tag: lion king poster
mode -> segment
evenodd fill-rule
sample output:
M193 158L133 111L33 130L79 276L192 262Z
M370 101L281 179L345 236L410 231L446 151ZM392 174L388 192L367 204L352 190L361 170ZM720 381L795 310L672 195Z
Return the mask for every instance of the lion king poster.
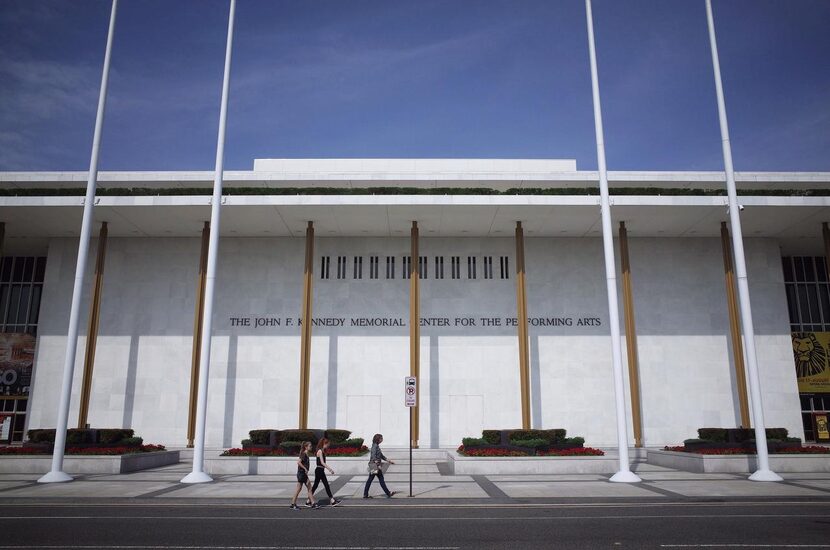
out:
M828 353L830 353L830 332L797 332L792 334L792 342L797 380L800 393L830 393L830 366L828 362Z

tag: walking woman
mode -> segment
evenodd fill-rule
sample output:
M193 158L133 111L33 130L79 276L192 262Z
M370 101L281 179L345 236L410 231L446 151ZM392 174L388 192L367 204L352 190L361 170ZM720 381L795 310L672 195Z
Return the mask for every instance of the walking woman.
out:
M340 504L341 500L335 498L332 493L325 472L327 470L334 476L334 471L327 463L326 451L330 444L328 438L321 438L317 445L316 458L315 479L311 491L312 495L315 492L321 481L329 498L329 502L331 506L336 506ZM311 503L307 500L307 505Z
M297 461L298 468L297 475L297 484L296 489L290 504L290 509L298 511L300 510L296 503L297 498L304 485L308 492L308 501L313 509L319 508L319 504L315 503L308 474L309 472L309 454L312 446L309 441L304 441L301 446L300 454Z
M363 499L372 498L368 493L371 485L375 477L377 477L382 488L385 493L387 498L391 498L397 492L390 492L385 484L382 466L383 460L391 464L395 464L395 462L386 458L383 454L379 446L383 439L382 434L375 434L373 437L369 463L368 467L369 471L369 476L364 488Z

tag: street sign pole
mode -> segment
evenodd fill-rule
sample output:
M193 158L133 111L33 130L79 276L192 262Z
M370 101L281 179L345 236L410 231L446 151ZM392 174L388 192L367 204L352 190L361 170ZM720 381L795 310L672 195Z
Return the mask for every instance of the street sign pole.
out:
M413 443L413 411L417 404L417 378L410 375L405 378L405 405L409 410L409 470L409 497L413 497L413 457L412 453Z

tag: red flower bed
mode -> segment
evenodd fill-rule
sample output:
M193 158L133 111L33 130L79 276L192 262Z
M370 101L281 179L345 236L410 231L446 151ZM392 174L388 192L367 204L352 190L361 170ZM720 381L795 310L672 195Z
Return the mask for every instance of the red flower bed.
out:
M369 450L366 445L359 446L361 447L353 446L347 447L329 448L326 454L329 456L360 456L368 452Z
M66 455L119 455L149 452L162 451L166 450L164 446L149 444L150 445L132 446L104 447L68 447L65 452ZM43 447L10 447L0 447L0 455L51 455L52 452Z
M465 449L462 444L457 450L458 453L467 456L501 457L520 456L528 456L527 453L521 451L502 448L475 448Z
M786 448L776 451L776 454L830 454L830 448L825 447L821 446L804 446L800 447Z
M65 450L67 455L119 455L140 453L162 451L166 450L164 446L149 444L148 445L134 446L100 447L85 447L81 448L75 447L69 447Z
M458 447L457 452L463 456L480 457L505 457L528 456L604 456L604 451L597 449L588 447L564 449L550 449L546 451L539 450L535 454L513 449L494 447L472 447L467 449L462 445Z
M604 456L604 452L598 449L587 447L582 448L562 449L550 449L546 451L537 451L537 456Z
M5 446L0 448L0 455L23 455L46 454L51 454L43 448L39 447L19 447Z

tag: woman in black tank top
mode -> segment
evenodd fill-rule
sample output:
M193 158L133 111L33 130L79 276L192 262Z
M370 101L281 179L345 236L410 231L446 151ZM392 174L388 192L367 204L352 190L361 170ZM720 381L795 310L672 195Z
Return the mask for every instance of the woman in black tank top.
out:
M298 469L297 474L297 484L295 492L290 504L290 509L295 510L299 510L296 504L297 498L303 486L305 486L308 492L308 499L307 504L312 508L319 508L319 504L314 501L311 485L308 475L309 471L309 458L308 454L311 449L311 443L306 441L301 444L301 450L297 462Z
M321 481L329 498L330 505L335 506L341 503L341 500L335 498L332 493L326 475L326 469L334 476L334 471L327 463L326 451L330 444L328 438L321 438L317 445L316 457L315 480L311 492L313 495ZM309 500L306 505L310 505Z

